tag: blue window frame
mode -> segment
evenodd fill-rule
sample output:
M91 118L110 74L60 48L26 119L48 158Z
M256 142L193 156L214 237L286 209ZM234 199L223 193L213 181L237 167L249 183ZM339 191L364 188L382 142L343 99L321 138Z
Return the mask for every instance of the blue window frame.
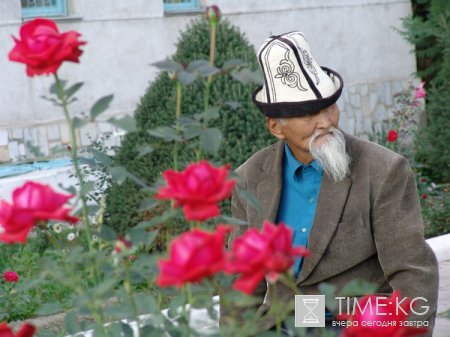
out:
M179 12L192 10L199 9L200 7L199 0L164 0L164 11L167 12Z
M67 16L67 9L66 0L21 0L22 12L22 18L29 18L41 16L43 17L62 16Z

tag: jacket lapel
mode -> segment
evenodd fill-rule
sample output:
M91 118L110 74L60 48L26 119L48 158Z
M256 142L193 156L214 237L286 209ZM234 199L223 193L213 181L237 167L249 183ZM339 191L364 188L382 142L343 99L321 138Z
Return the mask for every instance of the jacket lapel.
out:
M328 175L324 174L319 195L315 216L308 243L308 249L312 252L310 256L304 259L303 265L297 280L297 284L301 283L308 277L315 267L324 253L336 229L347 199L347 197L352 181L347 177L342 181L338 183L331 181Z
M267 156L265 161L262 166L265 175L257 186L256 195L261 204L262 209L261 213L263 221L266 219L272 222L274 222L276 218L281 195L282 183L282 165L284 150L284 141L280 141L273 146L272 151L274 151L274 156Z

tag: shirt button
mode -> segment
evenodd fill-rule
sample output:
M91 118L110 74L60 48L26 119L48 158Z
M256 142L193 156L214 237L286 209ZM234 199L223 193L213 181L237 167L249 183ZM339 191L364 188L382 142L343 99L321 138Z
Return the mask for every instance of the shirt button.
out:
M307 230L305 227L302 227L301 230L301 232L305 233Z
M309 199L309 202L312 203L314 202L314 198L313 197Z

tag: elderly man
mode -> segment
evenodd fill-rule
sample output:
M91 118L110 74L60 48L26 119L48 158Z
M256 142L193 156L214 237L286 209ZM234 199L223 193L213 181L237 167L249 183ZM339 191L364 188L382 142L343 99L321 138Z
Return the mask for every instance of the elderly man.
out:
M260 227L264 219L289 225L294 232L294 245L307 246L312 256L298 260L293 267L299 294L319 294L318 284L325 282L334 285L338 292L348 282L358 277L378 286L378 293L387 295L398 289L402 297L421 298L430 309L412 318L416 320L427 321L431 331L436 311L438 280L438 269L434 254L425 241L419 200L414 176L407 159L379 145L356 138L339 130L340 113L336 103L342 91L343 81L340 75L331 69L319 66L311 54L307 41L301 32L293 32L268 38L257 53L265 83L254 92L253 101L266 117L266 124L270 133L280 141L256 153L236 170L241 179L232 196L232 215L247 222L234 232L229 242L249 227ZM255 294L266 301L258 310L269 307L266 282L261 282ZM245 190L252 193L261 203L263 211L259 211L239 192ZM278 285L277 293L282 299L292 300L295 294L286 287ZM274 324L273 318L262 316L260 325L269 328ZM230 314L222 305L221 324L225 324Z

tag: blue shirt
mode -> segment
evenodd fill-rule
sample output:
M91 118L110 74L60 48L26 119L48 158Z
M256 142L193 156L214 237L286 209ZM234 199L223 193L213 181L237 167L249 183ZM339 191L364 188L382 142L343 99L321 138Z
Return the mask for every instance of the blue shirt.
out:
M315 160L305 166L294 157L286 142L283 160L283 181L279 207L276 222L281 222L293 229L293 246L308 246L308 240L315 214L317 202L324 170ZM294 273L296 277L300 274L303 258L298 258L294 265Z

